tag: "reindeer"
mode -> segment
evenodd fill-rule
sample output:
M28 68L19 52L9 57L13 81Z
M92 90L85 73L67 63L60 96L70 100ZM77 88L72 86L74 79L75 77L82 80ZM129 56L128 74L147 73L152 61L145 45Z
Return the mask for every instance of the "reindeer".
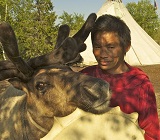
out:
M0 93L0 140L38 140L47 134L54 124L54 118L67 116L73 112L78 108L82 109L84 111L96 114L100 114L107 111L110 97L109 87L108 83L96 78L81 74L81 73L72 71L70 67L65 64L76 62L81 57L79 53L85 50L86 46L84 43L90 32L96 18L96 14L91 14L87 19L85 23L82 27L73 37L69 37L69 28L67 25L63 25L59 28L56 45L54 49L51 53L29 59L28 61L23 60L19 53L16 37L13 30L9 24L5 23L0 23L0 41L9 60L1 61L0 64L0 80L8 80L11 84L4 93Z

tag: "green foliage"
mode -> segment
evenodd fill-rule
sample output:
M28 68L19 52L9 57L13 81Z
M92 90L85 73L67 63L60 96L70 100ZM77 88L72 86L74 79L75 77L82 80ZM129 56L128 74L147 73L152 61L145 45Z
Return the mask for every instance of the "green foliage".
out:
M57 25L56 26L56 21L58 17L54 11L54 7L51 1L52 0L0 0L0 21L5 21L11 24L11 25L15 32L17 39L21 56L26 59L44 54L49 52L53 49L56 39L59 25L63 24L67 24L70 26L71 30L71 34L73 34L78 31L83 24L84 22L84 17L83 15L74 13L75 14L69 14L65 12L58 18L62 21ZM4 58L2 46L0 44L0 59Z
M71 34L69 35L73 35L74 34L81 28L85 21L84 20L84 16L81 14L75 14L77 13L72 14L68 14L68 13L64 11L62 15L58 17L60 20L60 24L65 24L69 25L71 30Z
M142 0L137 3L137 4L133 2L134 3L128 3L126 6L128 10L139 25L154 39L155 35L156 34L157 34L159 26L160 25L158 20L158 16L154 7L150 2L149 0Z
M48 52L52 50L54 45L55 40L57 33L57 26L55 25L55 21L57 17L54 11L53 10L53 6L50 0L44 0L46 1L38 0L14 0L14 2L10 1L10 3L7 3L7 6L6 21L10 23L14 29L18 41L19 49L22 54L24 58L34 57ZM4 15L2 11L1 15ZM4 17L3 19L0 20L4 20Z
M159 22L159 26L157 30L157 32L154 36L154 40L160 45L160 20Z
M6 6L4 1L0 1L0 19L2 20L3 19L4 21L5 17Z

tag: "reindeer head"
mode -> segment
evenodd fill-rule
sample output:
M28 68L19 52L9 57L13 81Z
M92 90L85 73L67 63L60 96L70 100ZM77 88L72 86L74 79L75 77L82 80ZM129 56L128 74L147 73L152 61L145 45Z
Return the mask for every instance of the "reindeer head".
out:
M84 42L88 36L93 26L96 16L95 14L91 14L88 18L85 23L82 27L73 37L69 37L69 27L66 25L61 26L58 33L57 42L53 51L48 54L33 58L27 61L27 62L22 59L19 53L16 38L14 32L9 24L3 23L0 24L0 40L7 55L10 61L0 61L0 80L9 79L9 81L14 87L22 90L26 93L27 97L27 105L31 114L34 116L34 112L36 112L41 116L53 117L54 116L66 116L72 112L78 107L86 111L99 114L105 112L107 108L109 100L110 95L108 91L109 85L105 82L99 79L84 75L80 73L74 72L67 66L64 65L75 61L80 55L79 53L85 50L86 46Z

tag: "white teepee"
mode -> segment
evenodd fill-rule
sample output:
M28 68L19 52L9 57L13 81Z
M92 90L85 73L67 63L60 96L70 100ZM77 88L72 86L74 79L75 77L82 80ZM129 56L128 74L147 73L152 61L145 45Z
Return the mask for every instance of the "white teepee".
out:
M97 15L98 16L105 14L109 14L120 17L123 21L127 24L131 31L131 49L127 53L125 59L130 65L145 65L160 64L160 46L143 30L137 23L130 14L125 6L122 2L121 0L107 0L102 6L98 12ZM85 43L87 44L87 50L81 53L82 57L84 58L84 62L83 63L87 65L91 65L96 64L96 61L92 52L92 45L91 40L89 35Z

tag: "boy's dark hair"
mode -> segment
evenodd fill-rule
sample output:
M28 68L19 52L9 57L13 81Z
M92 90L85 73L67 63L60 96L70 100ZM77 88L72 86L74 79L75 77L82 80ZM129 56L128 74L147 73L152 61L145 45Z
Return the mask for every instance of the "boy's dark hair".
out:
M97 34L97 33L102 32L110 32L117 33L118 37L119 37L120 45L120 46L124 48L130 46L131 42L131 39L130 30L126 24L118 17L117 17L110 15L105 14L105 15L100 16L96 21L92 31L91 30L91 34L92 44L94 40L94 39Z

